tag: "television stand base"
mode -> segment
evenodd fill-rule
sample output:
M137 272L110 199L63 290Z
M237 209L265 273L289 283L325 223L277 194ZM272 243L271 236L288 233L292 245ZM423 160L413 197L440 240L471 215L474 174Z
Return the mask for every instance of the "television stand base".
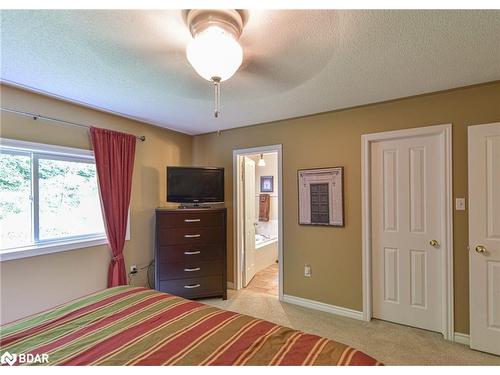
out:
M178 209L195 209L208 208L212 208L212 207L208 205L196 204L182 204L178 206Z

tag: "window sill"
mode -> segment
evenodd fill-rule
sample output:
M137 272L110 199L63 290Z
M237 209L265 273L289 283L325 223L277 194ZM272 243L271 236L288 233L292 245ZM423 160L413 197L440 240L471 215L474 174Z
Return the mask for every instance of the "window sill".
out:
M49 243L34 245L7 250L0 251L0 262L13 260L61 252L106 244L108 243L106 236L100 236L91 238L66 241L61 241Z

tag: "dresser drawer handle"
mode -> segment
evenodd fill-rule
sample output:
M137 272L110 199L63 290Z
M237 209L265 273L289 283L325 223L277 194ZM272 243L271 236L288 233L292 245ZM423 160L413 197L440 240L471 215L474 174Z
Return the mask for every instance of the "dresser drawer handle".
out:
M187 234L183 236L186 238L197 238L201 236L200 234Z
M184 254L187 255L196 255L201 253L201 251L185 251Z
M185 285L184 288L187 289L192 289L200 287L200 284L194 284L192 285Z
M200 219L185 219L184 222L187 223L199 222L202 220Z
M199 267L195 267L197 268L185 268L184 271L187 272L192 272L199 271L202 269Z

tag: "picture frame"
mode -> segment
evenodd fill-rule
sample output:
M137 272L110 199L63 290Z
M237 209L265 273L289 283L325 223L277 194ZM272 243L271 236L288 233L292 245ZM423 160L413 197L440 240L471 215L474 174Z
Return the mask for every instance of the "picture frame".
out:
M297 171L298 191L298 217L299 225L309 225L322 226L345 227L344 206L344 169L341 165L340 167L330 167L306 169L300 169Z
M274 190L274 176L261 176L260 179L260 191L263 192L273 192Z

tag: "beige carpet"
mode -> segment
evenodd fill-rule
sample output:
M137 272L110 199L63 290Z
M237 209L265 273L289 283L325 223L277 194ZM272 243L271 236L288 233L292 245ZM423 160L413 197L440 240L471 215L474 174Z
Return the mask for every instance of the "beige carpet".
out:
M342 317L285 303L280 303L276 297L252 291L242 290L238 291L228 290L228 300L224 301L220 299L204 299L204 303L271 321L275 323L326 337L355 347L383 362L388 365L500 365L500 357L472 350L466 346L444 340L441 334L431 332L378 320L367 322Z

